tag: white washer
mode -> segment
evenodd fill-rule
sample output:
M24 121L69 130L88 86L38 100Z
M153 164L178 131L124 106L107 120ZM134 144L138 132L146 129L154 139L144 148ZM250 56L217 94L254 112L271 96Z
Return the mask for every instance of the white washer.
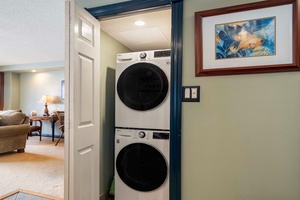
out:
M149 51L119 54L117 55L116 78L115 125L118 128L138 128L160 130L170 130L170 65L171 67L170 58L171 50L159 50L155 51Z
M169 200L169 152L170 147L169 140L169 131L155 131L131 129L116 129L115 142L115 200Z

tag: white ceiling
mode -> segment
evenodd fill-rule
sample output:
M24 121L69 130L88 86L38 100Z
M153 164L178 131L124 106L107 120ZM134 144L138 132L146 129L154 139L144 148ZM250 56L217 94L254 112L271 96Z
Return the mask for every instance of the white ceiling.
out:
M0 71L9 71L24 72L34 68L38 70L49 70L62 69L64 61L65 15L64 0L0 0L0 9L1 7L0 17ZM171 18L170 9L166 10L161 10L141 13L137 13L131 16L123 16L119 18L101 21L101 28L110 35L122 43L133 51L156 49L170 48L171 26ZM137 19L143 19L146 23L145 27L134 27L133 22Z
M103 0L75 0L77 4L78 4L85 8L89 8L98 7L100 2L103 2ZM106 0L107 3L109 1L111 5L112 4L117 3L128 1L129 1L129 0Z
M171 42L171 11L168 7L168 9L138 13L120 17L113 19L101 21L101 29L126 46L131 50L134 51L152 50L159 49L166 49L170 48ZM138 20L142 20L146 23L143 27L139 27L133 24Z
M64 36L65 38L64 29L64 16L64 0L0 0L0 6L1 10L0 15L0 66L22 65L32 63L41 63L42 66L49 62L56 63L64 60Z

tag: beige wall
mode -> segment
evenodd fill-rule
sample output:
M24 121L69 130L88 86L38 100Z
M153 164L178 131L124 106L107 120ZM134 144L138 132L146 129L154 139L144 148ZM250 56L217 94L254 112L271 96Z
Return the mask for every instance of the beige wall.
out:
M51 71L40 73L21 73L5 72L4 109L21 109L25 114L30 115L32 110L37 111L37 115L43 115L44 104L38 102L44 93L54 97L58 100L55 104L48 104L49 114L57 110L64 110L64 101L60 99L61 91L61 80L64 80L64 71L60 70L61 71ZM50 124L50 122L44 121L43 126L43 134L51 134L52 130ZM60 134L60 130L58 128L59 124L56 122L55 132L56 136Z
M20 91L19 84L19 74L17 73L9 72L5 72L4 75L4 110L13 109L20 109L19 98L19 89Z
M114 102L115 96L115 77L116 57L117 53L123 53L131 51L103 31L101 31L100 44L101 47L100 52L100 77L101 85L100 90L101 120L100 125L101 129L100 144L100 164L101 168L100 177L100 192L103 193L107 191L110 186L112 179L114 175L114 138L115 116L115 106Z
M300 72L295 72L209 77L195 77L194 46L194 12L197 11L252 2L255 0L184 0L184 21L183 74L183 85L201 85L201 103L183 103L182 122L182 200L268 200L300 200L300 154L300 125L299 121L300 117ZM102 0L98 5L110 4L110 0Z
M60 100L61 92L61 80L64 80L64 71L47 71L49 72L33 73L20 73L20 110L21 108L25 114L30 115L31 111L33 110L37 111L37 115L43 115L44 108L44 104L39 103L41 96L46 94L57 98L59 101L54 104L48 104L49 114L57 110L64 110L64 101ZM43 134L51 134L52 130L50 124L51 123L47 121L43 121ZM60 136L60 130L58 129L59 123L56 123L56 127L55 134Z

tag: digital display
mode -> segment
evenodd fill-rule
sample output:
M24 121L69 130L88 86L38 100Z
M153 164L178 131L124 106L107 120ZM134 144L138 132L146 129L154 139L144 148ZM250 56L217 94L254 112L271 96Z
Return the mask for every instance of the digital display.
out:
M160 139L169 140L169 133L155 132L153 132L153 139Z
M171 51L169 50L165 50L167 51L156 51L155 50L154 55L155 59L157 57L170 57L171 53Z

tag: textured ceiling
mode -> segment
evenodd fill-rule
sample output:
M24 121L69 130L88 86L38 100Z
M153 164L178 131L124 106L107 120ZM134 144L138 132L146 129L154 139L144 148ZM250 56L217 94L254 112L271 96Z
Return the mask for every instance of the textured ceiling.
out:
M1 10L0 15L0 66L15 65L34 63L41 63L57 61L64 61L64 36L65 38L64 29L64 17L65 19L64 10L65 4L64 0L0 0L0 6Z
M0 0L0 71L7 71L24 72L34 68L38 71L47 70L63 69L64 65L65 15L65 0ZM118 18L101 21L101 26L103 30L133 51L168 48L170 48L171 26L171 18L170 9L167 9L137 13L127 16L122 16ZM145 27L137 27L132 24L136 19L142 19L146 21ZM91 2L96 4L96 1L84 1L84 3ZM85 7L90 7L95 4L83 5Z

